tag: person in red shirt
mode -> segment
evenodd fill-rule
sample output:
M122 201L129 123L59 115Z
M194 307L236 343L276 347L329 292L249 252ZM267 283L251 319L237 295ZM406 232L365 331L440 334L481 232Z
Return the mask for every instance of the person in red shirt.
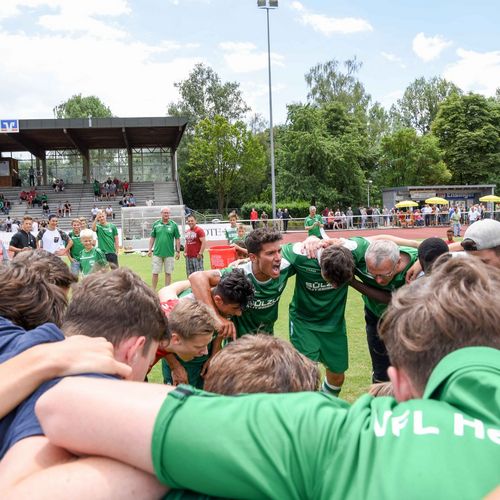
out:
M194 215L188 215L187 222L189 228L186 232L185 237L185 249L186 271L187 276L197 271L204 271L203 255L206 245L206 238L205 231L197 225L197 221Z
M453 229L448 229L447 232L447 239L444 241L446 242L448 246L455 242L454 238L454 234Z
M252 210L250 214L250 218L252 227L252 229L256 229L257 225L258 217L258 212L254 209L256 208L252 208Z

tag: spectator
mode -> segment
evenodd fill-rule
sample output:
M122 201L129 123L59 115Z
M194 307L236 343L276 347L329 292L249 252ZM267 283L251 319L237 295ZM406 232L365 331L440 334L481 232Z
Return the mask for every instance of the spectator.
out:
M113 209L111 205L108 205L105 210L107 218L110 219L114 219L115 217L115 213L114 215Z
M129 200L128 200L130 208L131 207L135 207L136 205L136 199L133 194L134 193L130 193Z
M37 248L35 237L31 234L33 219L29 216L24 216L22 225L20 230L15 233L12 237L10 241L9 250L14 253L14 256L21 252L28 250L35 249Z
M99 212L99 208L94 204L94 207L91 209L92 221L94 221L96 217Z
M257 228L258 214L258 213L255 208L252 208L250 215L250 217L252 228L253 229L255 230Z
M9 215L6 219L5 226L6 224L6 232L12 232L12 221Z
M96 179L94 179L93 183L94 201L99 201L100 195L100 185L98 180Z
M158 277L163 268L165 272L165 286L170 285L171 279L171 275L174 269L174 252L176 261L180 256L180 235L178 227L174 221L170 219L170 210L167 206L161 209L161 219L153 223L149 245L148 256L152 257L152 286L155 291L158 283Z
M305 218L304 223L305 228L308 232L308 236L315 236L321 239L322 238L321 231L322 227L323 229L323 224L321 215L316 214L316 206L310 206L309 211L309 216Z
M269 218L267 213L263 210L260 217L262 221L263 225L263 227L267 228L268 226L268 218Z
M283 212L282 218L283 220L283 229L285 233L286 233L288 229L288 225L290 217L291 217L289 212L287 208L285 208Z
M29 171L29 186L35 186L35 171L33 167L34 166L30 166Z
M60 218L64 216L64 207L62 202L61 200L58 204L57 212L57 216Z
M47 201L46 200L42 202L42 211L44 215L48 216L50 213L50 208Z
M187 223L189 227L185 234L185 248L186 270L187 276L197 271L203 271L204 267L203 256L206 245L206 237L205 232L197 223L195 216L192 214L187 217Z
M67 217L71 217L71 208L72 208L71 204L67 199L64 205L64 217L69 216Z
M448 246L454 243L455 242L454 238L454 234L453 229L452 230L451 228L447 230L447 240L445 240L445 241Z
M72 240L68 236L64 231L58 229L58 217L53 214L49 216L48 228L40 230L36 238L38 248L42 248L47 251L58 256L66 256L73 244Z
M93 222L92 230L97 233L97 240L99 249L105 254L107 260L110 264L112 268L118 267L118 262L119 244L118 231L115 225L107 221L105 211L100 210Z

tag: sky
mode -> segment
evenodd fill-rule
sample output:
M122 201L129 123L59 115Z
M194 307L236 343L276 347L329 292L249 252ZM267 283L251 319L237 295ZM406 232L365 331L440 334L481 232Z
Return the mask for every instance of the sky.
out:
M256 0L0 0L0 119L53 118L53 107L75 94L96 95L119 117L165 116L168 104L179 99L174 83L186 79L194 65L201 62L213 68L224 81L239 81L245 99L254 112L269 120L266 11L258 8ZM464 90L493 95L500 82L500 30L498 24L500 7L497 1L423 0L417 2L389 0L280 0L278 9L270 10L273 105L274 124L285 123L288 103L306 102L308 91L304 76L314 65L333 59L343 61L355 56L363 65L358 76L374 100L389 108L415 78L440 76L452 81Z

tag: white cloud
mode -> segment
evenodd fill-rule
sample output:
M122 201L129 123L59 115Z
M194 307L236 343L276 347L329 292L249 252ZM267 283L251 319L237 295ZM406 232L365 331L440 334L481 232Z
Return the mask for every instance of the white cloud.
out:
M443 50L452 45L451 41L446 40L443 36L439 35L431 36L428 37L422 32L416 35L413 40L412 45L413 50L418 57L425 62L429 62L438 58Z
M446 79L452 81L458 86L464 90L478 92L487 95L494 95L496 88L500 87L500 51L484 52L484 53L466 50L459 47L456 52L459 60L447 66L443 74Z
M53 107L75 94L96 95L118 116L164 116L169 102L179 97L172 83L185 79L196 63L205 61L198 57L167 57L167 48L161 44L156 46L138 42L127 42L121 39L111 40L87 36L75 37L55 35L31 37L24 34L15 34L0 33L0 46L13 49L3 51L0 61L0 72L2 76L2 91L0 95L0 108L4 114L24 118L51 118Z
M220 43L219 46L224 52L224 61L231 70L236 73L248 73L261 70L267 68L268 57L266 51L257 51L255 44L248 42L233 42L229 41ZM271 61L272 65L280 66L284 66L284 57L278 53L271 52Z
M334 34L348 34L369 31L373 31L373 28L369 22L361 18L346 17L342 18L329 17L322 14L316 14L306 9L298 0L291 3L291 8L297 11L300 15L299 19L301 23L314 29L314 31L319 32L326 36L330 36Z
M398 63L399 66L404 69L406 66L400 57L394 54L382 51L381 54L383 58L391 62Z

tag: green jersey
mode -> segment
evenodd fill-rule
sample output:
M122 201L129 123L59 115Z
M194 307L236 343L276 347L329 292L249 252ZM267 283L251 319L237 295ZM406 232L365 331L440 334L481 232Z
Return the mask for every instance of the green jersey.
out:
M302 243L282 245L282 255L296 271L296 277L294 293L289 309L290 319L294 321L304 321L314 330L325 332L336 332L340 330L345 333L345 321L344 317L348 288L347 284L337 289L335 289L322 278L320 265L317 259L311 259L302 253Z
M230 226L229 227L225 229L225 233L226 239L227 239L229 244L233 243L238 237L237 233L239 228Z
M90 251L82 250L77 259L80 263L81 269L83 275L87 275L108 265L104 252L98 248L92 248Z
M116 226L111 223L106 223L105 225L101 224L96 224L96 231L98 243L98 248L101 249L104 254L112 253L116 253L115 242L115 237L119 235Z
M362 396L351 406L339 399L319 393L255 394L231 397L209 394L184 386L169 394L157 416L152 437L152 456L155 473L161 482L173 488L188 488L208 495L227 498L328 500L375 499L431 499L450 498L473 499L483 498L500 484L500 350L482 347L470 347L448 354L433 370L422 397L399 403L391 397ZM232 471L221 480L220 473L226 470Z
M266 333L273 334L274 324L277 321L279 301L282 293L285 288L288 278L296 273L286 258L281 258L280 277L262 282L257 280L254 275L252 269L252 263L248 262L238 267L243 270L248 279L251 281L255 289L254 297L240 316L233 317L232 320L235 324L238 338L246 334ZM221 271L222 275L230 272L233 268L226 268Z
M313 217L309 216L305 219L304 223L304 227L308 227L313 225L315 222L319 222L320 224L324 223L322 221L322 216L318 214L317 214ZM308 230L308 235L311 236L317 236L318 238L322 238L321 231L321 225L315 225L315 226Z
M168 257L174 257L175 253L175 247L174 240L180 238L180 235L178 226L173 220L169 220L167 223L163 223L161 219L154 222L150 236L155 238L153 254L155 256L163 258Z
M353 237L347 241L346 246L351 250L355 263L355 273L364 283L380 289L392 292L406 284L406 274L409 269L418 259L418 253L417 249L409 247L399 247L400 251L409 256L409 261L407 265L402 271L395 275L389 284L384 286L378 284L372 276L368 274L365 258L366 252L370 243L367 239L360 237ZM363 300L367 308L378 317L380 317L388 306L363 295Z
M69 231L68 235L71 239L73 241L73 245L70 250L70 254L72 258L77 260L79 255L83 250L84 249L83 245L80 240L80 235L75 235L73 231Z

